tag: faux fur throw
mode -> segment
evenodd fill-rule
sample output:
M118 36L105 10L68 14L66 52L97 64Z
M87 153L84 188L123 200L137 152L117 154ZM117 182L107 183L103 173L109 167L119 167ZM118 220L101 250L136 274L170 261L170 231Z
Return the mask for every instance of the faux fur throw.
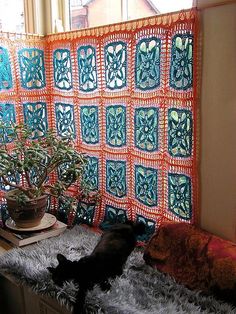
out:
M143 249L137 248L130 256L125 266L123 275L111 282L112 288L107 292L103 292L97 285L93 290L88 292L86 300L87 313L91 314L96 313L119 314L164 314L189 313L193 314L198 313L228 313L236 313L236 309L230 305L216 300L212 297L208 297L189 290L183 286L179 285L171 278L145 264L143 257ZM56 254L61 253L71 260L77 260L81 257L90 253L98 241L99 235L87 228L80 226L75 226L72 230L68 230L63 234L57 237L42 241L40 243L22 248L17 248L10 251L0 258L0 271L12 275L18 283L29 285L35 292L57 298L59 302L71 308L77 286L72 282L66 282L62 288L55 286L51 278L46 266L57 266Z

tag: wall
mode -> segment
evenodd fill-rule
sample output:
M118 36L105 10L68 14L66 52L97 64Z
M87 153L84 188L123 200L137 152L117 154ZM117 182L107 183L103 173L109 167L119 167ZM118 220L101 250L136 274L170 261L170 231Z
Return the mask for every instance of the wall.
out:
M236 33L236 3L231 4L211 7L202 10L203 45L201 107L201 164L200 168L201 180L201 227L218 235L236 242L236 142L235 138L236 132ZM208 5L205 0L204 5Z

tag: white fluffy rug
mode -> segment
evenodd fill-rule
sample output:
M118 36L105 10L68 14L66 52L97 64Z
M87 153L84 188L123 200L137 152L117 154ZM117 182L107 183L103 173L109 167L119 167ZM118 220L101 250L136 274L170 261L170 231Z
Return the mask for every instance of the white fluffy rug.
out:
M98 313L117 314L171 314L184 313L188 314L203 313L211 313L224 314L236 313L236 309L230 305L216 300L212 297L208 297L189 290L183 286L177 284L173 279L146 265L143 259L143 250L137 248L131 255L125 267L123 275L112 282L112 287L110 291L104 292L97 286L87 294L86 305L88 314ZM23 248L17 248L10 251L0 258L0 270L14 276L17 281L21 283L26 284L38 293L45 294L57 298L59 302L71 308L75 293L77 288L73 282L64 283L63 289L54 285L47 270L47 266L56 266L57 262L56 257L57 253L61 253L71 260L77 260L81 257L91 252L98 240L99 235L87 228L80 226L75 226L72 230L68 230L61 236L42 241L40 243Z

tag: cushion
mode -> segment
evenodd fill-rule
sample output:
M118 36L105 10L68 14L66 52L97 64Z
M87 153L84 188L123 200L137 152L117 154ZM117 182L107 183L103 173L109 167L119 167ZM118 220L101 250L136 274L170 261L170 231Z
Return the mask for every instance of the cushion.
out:
M146 263L155 267L161 271L169 274L174 277L176 281L185 285L191 289L200 290L209 293L213 293L219 297L231 302L236 303L236 244L232 242L222 239L212 234L192 225L185 223L166 222L161 225L157 232L150 240L146 247L144 254L144 259Z

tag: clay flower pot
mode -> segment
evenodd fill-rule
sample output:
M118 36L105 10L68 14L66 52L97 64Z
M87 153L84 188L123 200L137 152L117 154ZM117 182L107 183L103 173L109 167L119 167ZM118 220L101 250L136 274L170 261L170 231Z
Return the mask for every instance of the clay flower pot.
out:
M19 204L16 199L15 197L17 193L19 193L17 189L5 193L5 197L7 202L7 208L10 216L13 220L15 223L17 227L24 228L31 228L36 226L39 225L45 213L46 208L48 199L48 195L44 195L31 200L27 201L23 204Z

